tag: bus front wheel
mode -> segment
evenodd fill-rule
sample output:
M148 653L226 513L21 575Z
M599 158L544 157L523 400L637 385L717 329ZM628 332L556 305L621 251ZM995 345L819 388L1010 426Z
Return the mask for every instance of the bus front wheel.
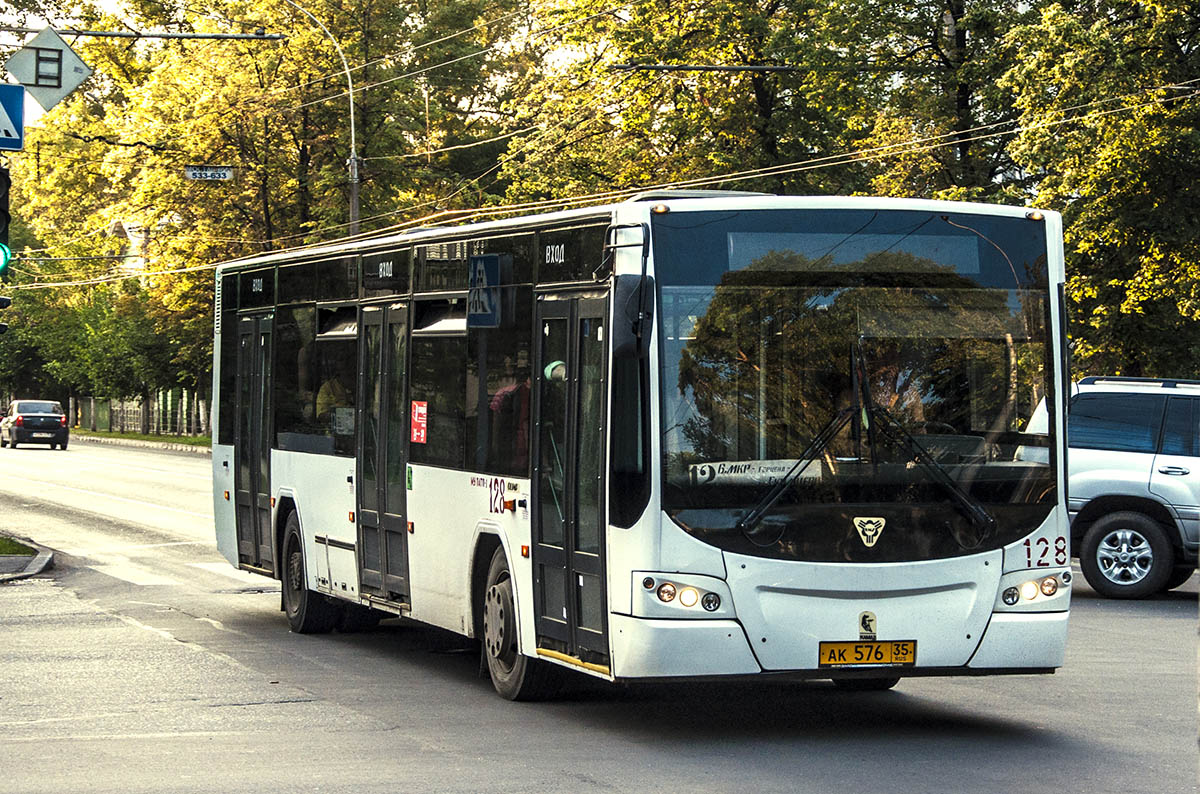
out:
M538 700L550 697L557 691L557 672L541 661L521 654L518 645L515 602L510 571L503 548L499 547L495 551L490 564L483 595L483 636L482 651L489 675L497 692L508 700Z
M303 547L297 514L293 511L288 517L285 529L282 581L283 604L285 613L292 631L301 634L330 632L339 618L339 609L324 596L308 589L304 563Z

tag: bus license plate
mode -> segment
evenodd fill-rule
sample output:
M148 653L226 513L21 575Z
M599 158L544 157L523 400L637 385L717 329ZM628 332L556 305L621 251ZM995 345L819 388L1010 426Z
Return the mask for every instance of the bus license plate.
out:
M904 641L819 642L819 667L847 667L881 665L894 666L915 666L916 648L916 640Z

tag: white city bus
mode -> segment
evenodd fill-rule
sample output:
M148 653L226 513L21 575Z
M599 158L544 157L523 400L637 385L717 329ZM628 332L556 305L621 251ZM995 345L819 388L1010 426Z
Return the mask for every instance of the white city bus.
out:
M663 192L608 205L267 254L219 268L215 326L213 462L217 545L232 565L282 580L284 610L293 630L311 634L397 614L477 639L497 691L514 700L548 696L565 669L608 680L773 676L830 680L849 689L886 689L905 676L1049 673L1063 663L1071 581L1063 474L1063 263L1060 216L1024 208L912 200ZM1043 433L1028 432L1029 415L1042 398L1051 408Z

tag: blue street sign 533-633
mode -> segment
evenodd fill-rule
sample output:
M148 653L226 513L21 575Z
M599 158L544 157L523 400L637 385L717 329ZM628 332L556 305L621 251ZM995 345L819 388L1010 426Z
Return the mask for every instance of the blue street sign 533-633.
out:
M18 151L24 148L24 101L25 89L23 85L0 84L0 150L11 151Z

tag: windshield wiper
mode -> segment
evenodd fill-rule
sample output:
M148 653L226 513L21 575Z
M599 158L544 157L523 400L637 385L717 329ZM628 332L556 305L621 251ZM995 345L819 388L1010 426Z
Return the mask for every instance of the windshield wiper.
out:
M735 525L751 542L756 542L750 533L759 524L766 513L776 504L786 491L803 473L815 459L816 455L822 452L851 419L857 419L852 433L856 446L856 455L861 459L862 428L866 428L868 435L868 445L874 442L867 408L869 393L864 380L865 370L861 374L853 347L851 351L851 367L852 393L851 404L837 413L816 435L792 467Z
M993 533L996 527L996 519L985 510L981 503L961 488L947 472L911 434L888 412L882 406L872 405L869 410L878 419L881 432L897 445L904 447L923 469L952 496L975 527L982 531L980 542Z
M852 418L856 419L855 445L860 445L864 428L874 457L876 425L889 440L905 449L933 480L950 494L974 526L981 531L980 542L995 531L996 521L977 500L965 492L917 440L884 408L874 401L867 378L865 358L859 341L852 350L852 401L850 406L838 412L813 439L790 470L737 523L735 527L748 537L765 515ZM860 449L857 454L861 461Z
M974 526L982 532L979 543L996 530L996 519L988 513L981 503L961 488L948 473L908 431L903 425L882 406L875 402L866 375L867 369L860 338L855 345L855 368L861 367L861 375L858 379L861 389L862 400L867 407L866 411L878 419L877 423L882 433L894 443L905 448L913 459L940 485L952 496Z
M830 420L810 443L793 466L759 501L755 506L738 521L736 528L749 537L750 532L754 529L764 516L778 501L787 489L807 468L815 459L816 454L822 451L853 416L856 411L856 405L841 410Z

